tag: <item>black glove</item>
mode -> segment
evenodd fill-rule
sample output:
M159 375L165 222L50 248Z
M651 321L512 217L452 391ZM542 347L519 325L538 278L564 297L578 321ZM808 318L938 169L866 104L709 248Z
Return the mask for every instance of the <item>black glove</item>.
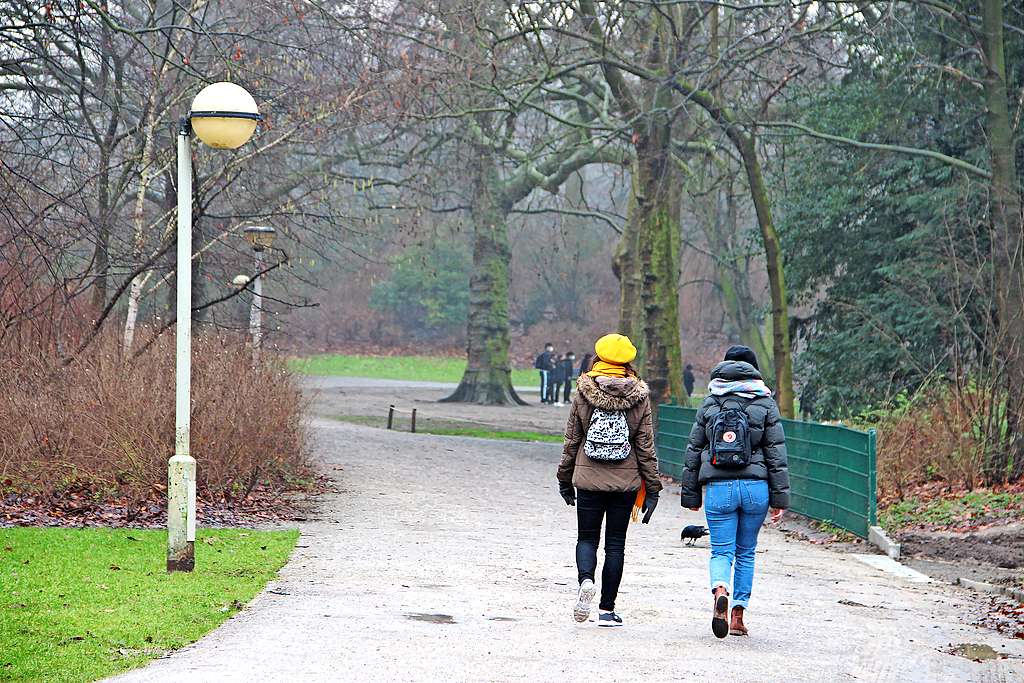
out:
M571 506L575 506L576 498L574 487L571 483L559 482L559 493L567 505Z
M648 524L657 506L659 498L659 493L652 493L648 492L645 497L642 507L642 510L646 513L642 519L642 524Z

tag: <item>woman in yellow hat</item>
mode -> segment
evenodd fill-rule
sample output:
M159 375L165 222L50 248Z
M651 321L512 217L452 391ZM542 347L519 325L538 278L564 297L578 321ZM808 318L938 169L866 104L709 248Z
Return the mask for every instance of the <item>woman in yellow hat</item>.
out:
M575 621L582 623L588 620L597 589L595 585L598 546L603 522L605 527L605 556L602 573L598 626L621 626L622 618L613 611L623 571L626 530L635 505L645 512L643 523L648 523L655 509L662 486L655 453L649 390L630 365L636 356L636 348L625 335L611 334L602 337L595 344L596 357L589 371L579 377L565 433L563 454L557 472L560 494L568 505L577 507L578 537L576 548L579 587L574 612Z

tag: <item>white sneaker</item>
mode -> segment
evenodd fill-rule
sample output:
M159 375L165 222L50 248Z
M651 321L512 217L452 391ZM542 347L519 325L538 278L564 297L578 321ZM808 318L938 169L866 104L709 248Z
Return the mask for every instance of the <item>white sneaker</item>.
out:
M574 608L574 618L576 622L583 623L587 621L589 617L591 609L591 604L596 594L596 587L593 581L589 579L585 579L580 585L579 589L577 602Z

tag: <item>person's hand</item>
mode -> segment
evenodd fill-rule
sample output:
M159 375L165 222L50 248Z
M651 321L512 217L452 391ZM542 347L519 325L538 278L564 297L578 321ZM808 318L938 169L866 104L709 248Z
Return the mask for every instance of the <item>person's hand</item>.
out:
M697 507L693 507L687 508L691 511L695 512L699 512L701 508L699 506Z
M571 483L559 482L559 493L567 505L571 506L575 506L576 498L574 487Z
M642 504L642 510L646 513L642 519L642 524L648 524L657 506L659 498L659 493L647 493Z
M782 518L785 510L781 509L773 508L770 512L770 523L775 524L779 522Z

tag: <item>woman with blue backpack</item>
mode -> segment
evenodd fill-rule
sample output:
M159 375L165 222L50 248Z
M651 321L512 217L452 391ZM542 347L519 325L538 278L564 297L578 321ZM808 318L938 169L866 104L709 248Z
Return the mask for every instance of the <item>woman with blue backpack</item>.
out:
M743 620L753 586L755 553L759 531L771 508L771 523L777 523L789 503L789 480L785 437L779 410L759 371L756 356L747 346L732 346L712 372L708 396L699 408L687 447L682 478L682 505L694 511L699 510L703 501L711 541L710 578L713 601L712 631L717 638L749 634Z
M557 472L560 493L566 504L577 507L578 536L576 554L579 587L573 612L576 621L582 623L588 620L597 589L595 585L598 547L603 523L605 527L605 554L601 577L598 626L620 626L624 622L615 611L615 602L623 571L626 534L631 515L635 520L640 509L644 512L643 523L648 523L656 507L662 486L655 451L649 390L630 365L638 352L628 338L617 333L602 336L595 344L596 358L589 370L579 377L565 433L563 453Z

